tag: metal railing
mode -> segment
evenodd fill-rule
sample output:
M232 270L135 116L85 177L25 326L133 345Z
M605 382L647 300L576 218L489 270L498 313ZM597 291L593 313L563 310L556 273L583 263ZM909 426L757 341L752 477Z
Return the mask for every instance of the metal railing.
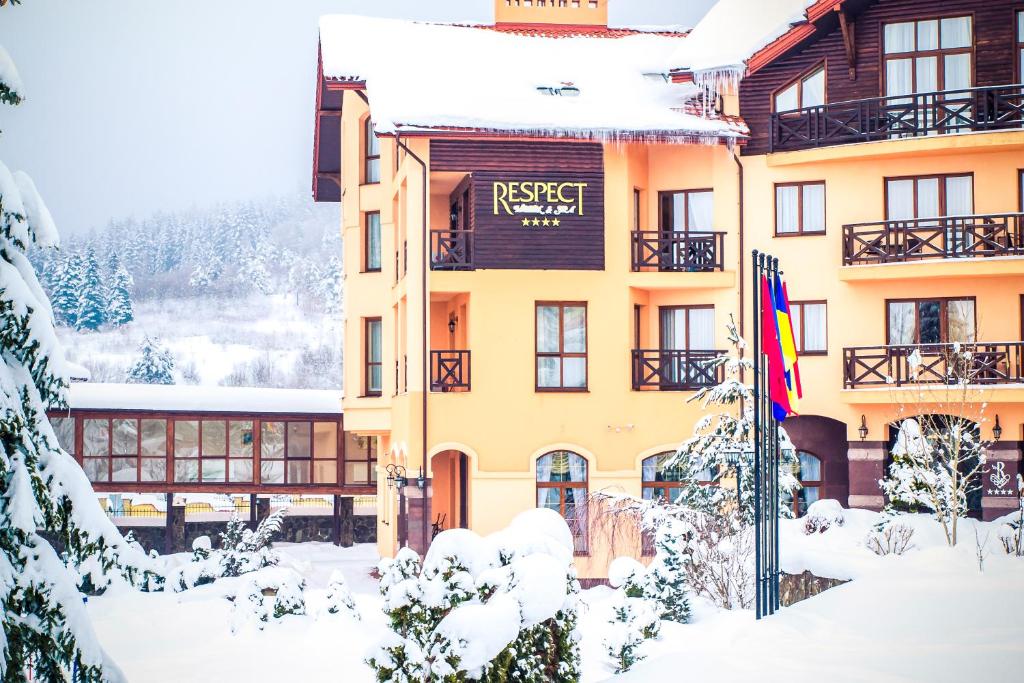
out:
M724 267L723 256L724 232L679 232L657 231L632 231L631 236L631 265L633 271L654 270L665 272L702 272L721 271Z
M1024 255L1024 213L1009 213L894 220L843 225L843 265L889 263L929 259L972 258L1015 255Z
M949 343L910 345L888 345L844 348L844 387L851 388L910 385L915 384L953 384L964 381L970 384L992 385L1023 382L1022 357L1024 353L1024 342L976 342L960 344Z
M1019 128L1024 126L1024 85L1010 84L872 98L831 103L784 112L772 113L770 119L770 151L783 151L857 142L987 130Z
M718 384L725 378L723 365L713 366L709 363L724 354L722 350L681 350L635 349L632 352L632 390L648 390L652 389L677 391L694 390Z
M431 230L431 270L473 270L472 245L473 230Z
M437 392L470 391L471 387L471 352L467 350L431 350L431 382L430 391Z

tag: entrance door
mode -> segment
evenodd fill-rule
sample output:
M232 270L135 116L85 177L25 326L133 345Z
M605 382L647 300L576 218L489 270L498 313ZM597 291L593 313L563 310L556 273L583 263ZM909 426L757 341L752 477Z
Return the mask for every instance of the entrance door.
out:
M660 227L662 242L660 265L662 270L699 270L703 264L702 254L703 250L697 248L689 232L710 232L713 228L713 195L712 190L660 191Z

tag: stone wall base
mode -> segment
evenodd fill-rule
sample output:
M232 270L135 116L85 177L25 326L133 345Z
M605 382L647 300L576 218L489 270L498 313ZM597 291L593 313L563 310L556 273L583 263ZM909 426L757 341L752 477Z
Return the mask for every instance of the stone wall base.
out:
M807 571L797 575L782 573L780 577L780 602L782 606L788 606L817 595L826 590L847 582L843 580L819 577Z

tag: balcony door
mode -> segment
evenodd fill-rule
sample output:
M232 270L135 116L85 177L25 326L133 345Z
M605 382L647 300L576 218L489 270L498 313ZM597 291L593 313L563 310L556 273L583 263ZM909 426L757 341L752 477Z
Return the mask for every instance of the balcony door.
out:
M885 96L895 98L906 95L924 94L916 100L919 107L915 112L903 107L914 102L910 97L890 101L886 113L895 132L899 132L901 126L915 126L919 129L937 128L954 131L969 124L970 112L970 93L962 91L973 86L973 39L972 20L970 16L892 23L884 25L884 60ZM955 91L942 96L936 95L936 91ZM956 113L962 113L965 118L959 119Z
M659 310L659 335L663 383L671 385L687 384L700 385L707 384L706 378L715 376L704 368L695 364L691 359L690 351L711 351L714 347L714 309L710 306L661 306Z
M688 233L695 232L711 232L713 228L713 191L703 190L665 191L659 193L660 231L663 243L659 260L663 270L697 270L701 264L703 251Z
M969 174L957 175L942 175L908 178L886 178L886 221L898 222L895 227L899 230L897 241L908 254L922 249L921 241L926 240L931 249L941 249L950 256L962 253L973 244L973 237L966 228L969 221L959 220L921 220L943 217L969 216L974 213L973 186L973 176ZM940 240L936 240L932 228L945 226Z

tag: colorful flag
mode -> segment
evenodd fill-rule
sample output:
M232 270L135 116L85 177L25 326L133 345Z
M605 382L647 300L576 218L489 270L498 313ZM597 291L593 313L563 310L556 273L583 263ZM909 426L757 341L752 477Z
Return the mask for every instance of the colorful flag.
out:
M766 276L761 277L761 342L762 352L767 358L767 370L769 383L769 397L772 403L774 417L781 422L791 412L785 374L785 364L779 337L779 325L771 283Z
M785 380L789 404L789 413L798 414L798 401L802 394L802 390L799 379L798 358L790 313L787 288L776 273L774 280L775 310L778 323L779 339L785 372Z

